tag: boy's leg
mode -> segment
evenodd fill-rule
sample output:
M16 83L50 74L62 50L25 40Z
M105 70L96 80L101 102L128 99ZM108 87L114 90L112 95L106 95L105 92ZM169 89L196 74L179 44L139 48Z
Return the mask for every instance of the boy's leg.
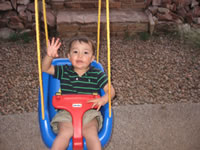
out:
M98 137L98 123L96 118L95 118L88 123L84 125L83 124L83 128L82 132L84 137L85 137L88 150L101 150L101 144Z
M71 122L59 122L58 125L59 131L54 142L51 150L66 150L67 147L69 143L70 138L73 136L73 126Z

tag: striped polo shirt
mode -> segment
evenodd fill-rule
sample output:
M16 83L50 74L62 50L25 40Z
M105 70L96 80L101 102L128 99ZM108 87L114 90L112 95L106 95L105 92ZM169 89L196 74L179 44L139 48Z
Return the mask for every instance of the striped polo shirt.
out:
M56 78L60 80L61 92L63 94L94 94L98 93L101 88L103 89L106 84L107 84L108 80L107 75L103 72L102 71L91 66L89 70L83 75L81 77L74 71L73 70L73 66L63 65L61 66L55 66L55 71L54 78Z

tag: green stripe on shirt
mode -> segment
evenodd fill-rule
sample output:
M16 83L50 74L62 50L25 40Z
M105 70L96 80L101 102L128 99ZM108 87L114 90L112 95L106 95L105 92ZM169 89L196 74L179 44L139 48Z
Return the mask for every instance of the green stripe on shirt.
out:
M88 87L84 87L74 86L74 88L79 89L85 89L98 90L99 88Z

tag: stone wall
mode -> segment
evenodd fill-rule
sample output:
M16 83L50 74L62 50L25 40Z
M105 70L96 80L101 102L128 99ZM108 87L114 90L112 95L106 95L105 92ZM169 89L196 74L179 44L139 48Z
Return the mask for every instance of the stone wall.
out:
M16 32L22 33L27 32L35 32L35 15L34 0L0 0L0 37L2 37L1 34L8 33L7 37L9 37L9 34ZM90 10L94 9L97 10L98 6L98 0L46 0L47 15L47 19L48 27L52 27L52 28L56 29L56 14L59 12L57 11L72 10L80 11L85 10ZM110 0L109 3L110 9L134 9L134 7L140 8L144 8L145 7L144 2L144 0ZM43 18L42 1L40 0L39 3L39 13L40 27L43 28ZM106 0L102 0L102 9L105 9L106 5Z
M67 10L71 9L78 10L93 9L97 9L98 7L98 0L51 0L51 4L53 9L60 10ZM140 8L144 8L145 6L145 0L141 0L137 1L133 0L110 0L109 3L110 10L111 9L125 9ZM106 0L103 0L101 1L102 5L101 4L102 9L105 9L106 7Z
M1 33L8 32L30 32L35 30L35 14L34 1L32 0L0 0L0 29ZM55 27L56 23L56 19L55 14L50 7L49 3L47 1L46 5L47 11L47 21L49 26L51 27ZM39 14L41 23L43 23L43 16L42 3L43 2L39 1Z
M174 22L178 24L187 23L191 25L193 24L200 25L200 0L148 0L147 3L147 7L146 11L148 15L152 16L152 18L155 22L162 21Z
M188 23L196 26L200 26L200 0L146 0L144 3L144 0L110 0L110 9L120 10L125 9L129 9L134 10L139 8L140 9L146 7L146 13L149 17L150 27L151 34L153 31L156 24L161 21L168 22L172 22L177 24ZM35 32L35 15L34 0L0 0L0 38L3 33L25 32ZM90 10L94 9L97 10L98 6L98 0L46 0L47 15L47 19L48 27L56 29L57 23L57 13L62 10L62 11L67 10L75 10L81 11L86 10ZM40 25L43 29L43 15L42 4L41 0L39 2ZM105 9L105 0L102 0L102 9ZM90 26L88 24L88 29Z

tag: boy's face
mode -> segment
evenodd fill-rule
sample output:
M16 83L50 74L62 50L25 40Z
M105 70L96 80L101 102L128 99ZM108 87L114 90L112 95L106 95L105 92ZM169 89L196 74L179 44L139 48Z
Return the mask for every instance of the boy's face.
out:
M91 43L80 42L78 41L74 41L71 46L70 53L69 52L68 57L72 64L75 70L80 69L78 70L87 71L88 69L90 64L94 59L95 58L93 54L92 45Z

